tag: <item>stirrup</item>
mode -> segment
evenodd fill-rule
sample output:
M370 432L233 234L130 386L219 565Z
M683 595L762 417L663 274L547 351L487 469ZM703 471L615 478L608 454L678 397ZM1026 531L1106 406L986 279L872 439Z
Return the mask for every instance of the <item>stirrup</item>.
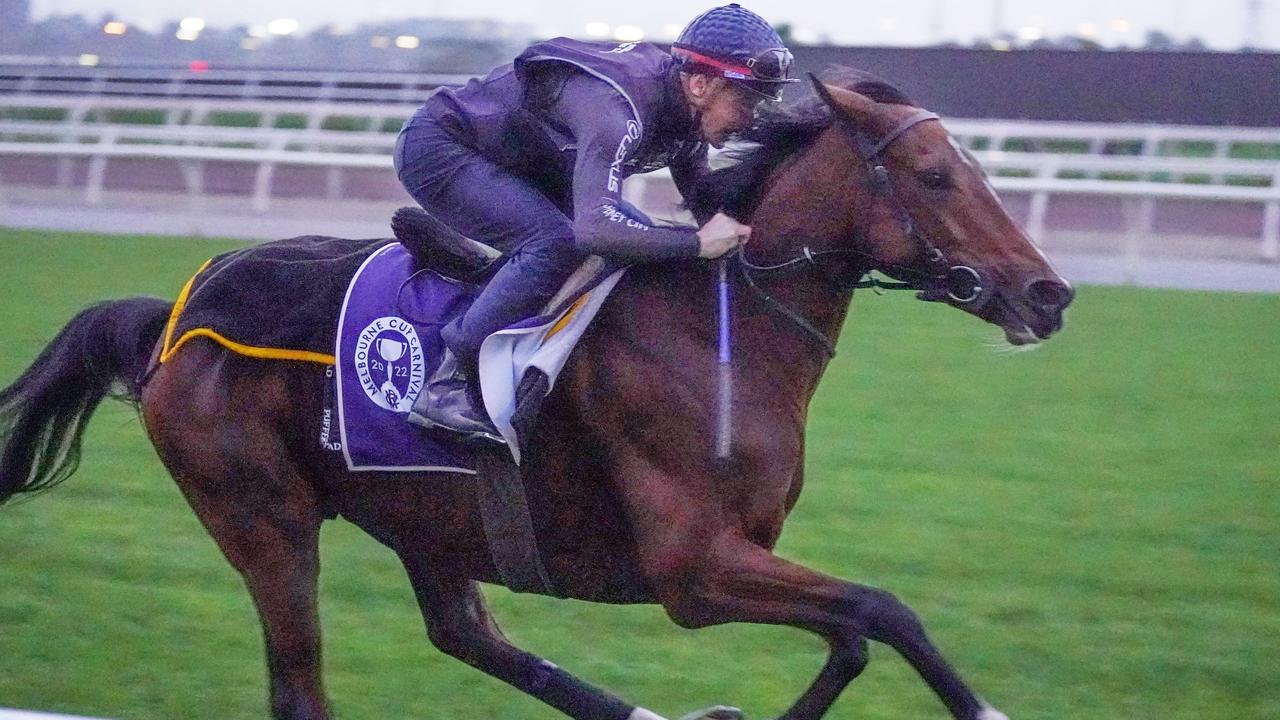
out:
M428 381L411 408L407 418L409 422L430 429L438 429L459 435L468 440L506 444L505 440L496 429L484 408L483 399L475 397L467 373L461 367L456 355L450 350L446 350L436 371Z

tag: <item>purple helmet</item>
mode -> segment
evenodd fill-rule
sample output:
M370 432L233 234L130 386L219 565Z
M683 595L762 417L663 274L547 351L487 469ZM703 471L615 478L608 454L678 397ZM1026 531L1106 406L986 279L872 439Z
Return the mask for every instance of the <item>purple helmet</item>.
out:
M734 3L704 12L689 23L672 46L672 54L687 71L722 76L772 101L779 102L785 84L799 81L788 77L794 59L778 34L762 17Z

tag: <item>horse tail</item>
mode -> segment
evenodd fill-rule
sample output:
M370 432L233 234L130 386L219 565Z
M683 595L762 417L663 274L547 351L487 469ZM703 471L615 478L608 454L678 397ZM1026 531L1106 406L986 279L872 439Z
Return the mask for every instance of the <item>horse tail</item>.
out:
M68 478L79 465L82 435L92 413L114 387L116 396L136 404L141 391L141 379L153 348L165 326L171 303L160 299L139 297L103 302L84 309L69 322L22 375L12 385L0 391L0 505L18 493L31 493L44 490Z

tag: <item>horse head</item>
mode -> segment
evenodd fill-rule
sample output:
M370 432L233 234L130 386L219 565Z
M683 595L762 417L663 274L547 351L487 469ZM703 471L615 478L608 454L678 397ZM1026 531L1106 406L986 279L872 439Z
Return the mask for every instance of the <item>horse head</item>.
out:
M1062 327L1064 311L1075 295L1069 283L1056 273L1046 258L1008 214L976 159L954 139L935 115L919 108L891 87L871 79L846 88L813 79L816 91L833 116L830 131L838 133L857 159L874 200L862 211L874 215L862 221L870 230L861 249L871 267L918 288L922 299L950 304L1002 328L1010 344L1021 345L1043 341Z

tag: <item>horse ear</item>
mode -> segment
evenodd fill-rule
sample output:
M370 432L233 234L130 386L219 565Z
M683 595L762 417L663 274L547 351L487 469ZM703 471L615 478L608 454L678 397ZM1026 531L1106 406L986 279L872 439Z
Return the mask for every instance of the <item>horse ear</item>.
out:
M845 115L855 120L870 121L874 116L877 103L873 100L862 94L836 86L827 84L818 79L813 73L808 73L809 77L818 96L837 113Z

